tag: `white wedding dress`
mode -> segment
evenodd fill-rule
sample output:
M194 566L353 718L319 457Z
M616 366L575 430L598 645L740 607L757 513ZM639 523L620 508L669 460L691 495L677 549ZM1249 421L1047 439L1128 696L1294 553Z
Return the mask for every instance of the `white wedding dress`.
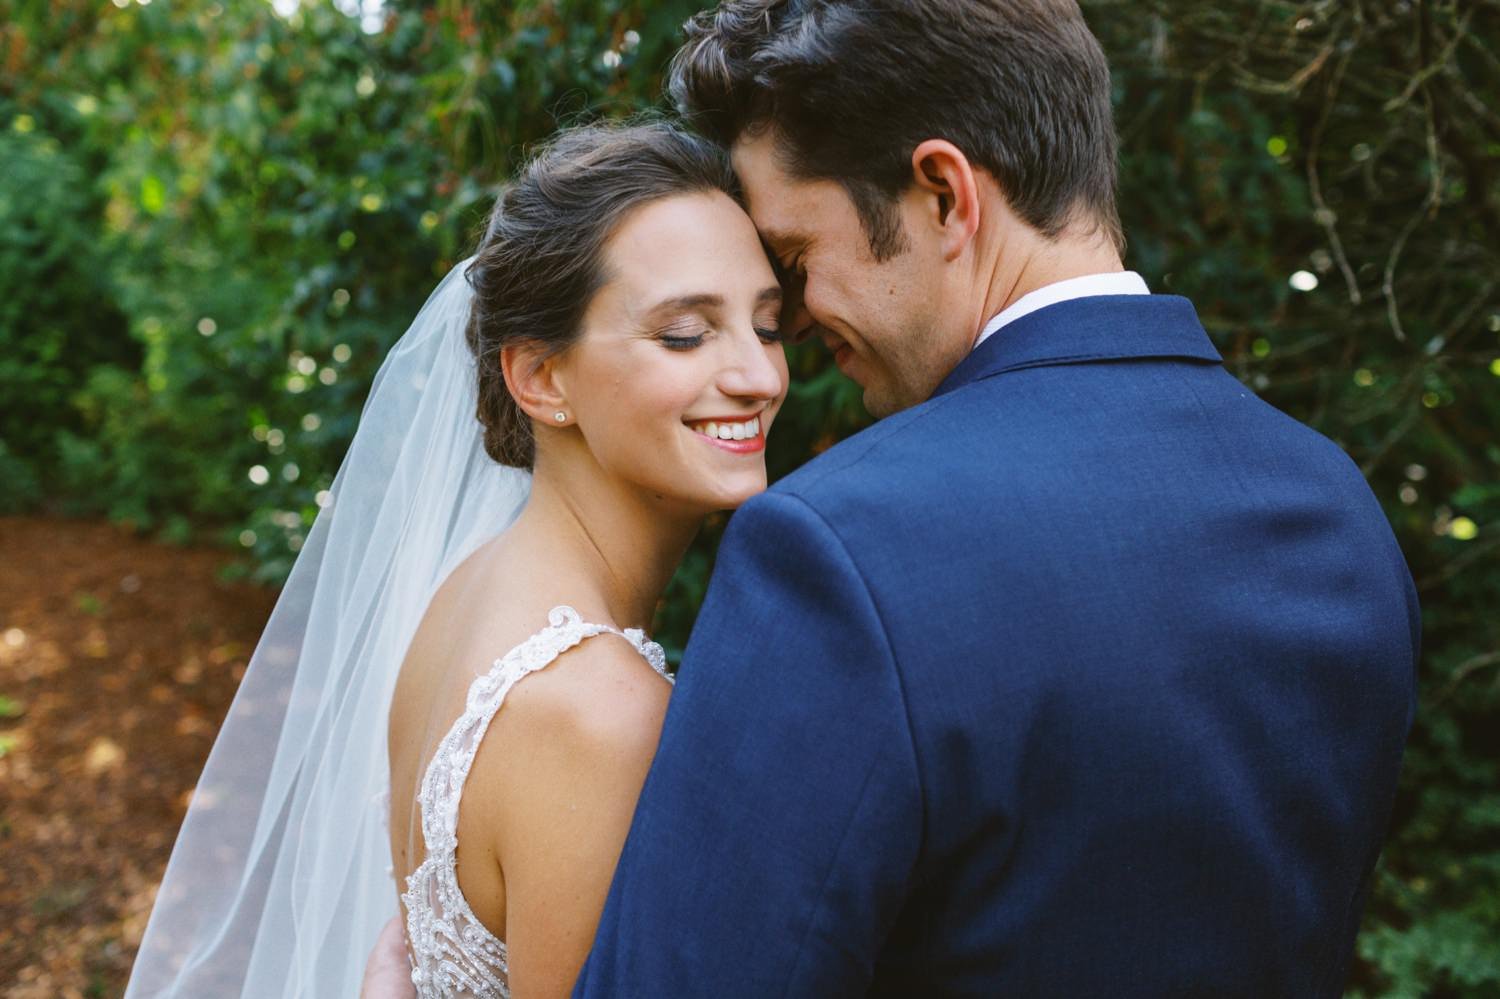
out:
M402 898L407 912L407 934L413 962L412 980L421 999L509 997L506 947L476 918L458 883L456 864L458 814L463 788L484 735L510 689L525 676L546 667L564 652L591 637L609 632L626 638L657 672L669 681L663 649L637 629L618 630L608 626L585 622L573 608L561 605L549 612L548 626L516 646L469 686L465 709L441 741L426 769L417 798L426 857L408 877Z

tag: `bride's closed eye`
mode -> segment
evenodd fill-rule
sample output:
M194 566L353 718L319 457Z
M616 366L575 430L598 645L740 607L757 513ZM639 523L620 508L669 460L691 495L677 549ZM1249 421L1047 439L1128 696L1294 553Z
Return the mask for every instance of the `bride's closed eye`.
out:
M690 334L678 332L665 332L658 334L658 338L663 345L670 349L679 351L692 349L702 345L707 335L707 330Z
M688 335L677 333L664 333L657 335L660 342L669 349L680 351L690 350L702 345L709 333L705 331L695 334ZM779 343L784 341L784 336L778 329L769 327L756 327L755 332L760 339L767 343Z

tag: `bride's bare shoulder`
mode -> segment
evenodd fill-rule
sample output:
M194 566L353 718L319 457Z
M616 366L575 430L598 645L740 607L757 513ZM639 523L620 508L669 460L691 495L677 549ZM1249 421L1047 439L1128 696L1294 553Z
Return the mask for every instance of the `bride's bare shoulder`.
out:
M510 880L536 848L548 829L556 848L566 848L576 860L581 851L612 859L617 852L639 791L657 748L671 687L625 638L607 633L587 639L512 688L478 751L469 779L466 806L479 827L486 828Z

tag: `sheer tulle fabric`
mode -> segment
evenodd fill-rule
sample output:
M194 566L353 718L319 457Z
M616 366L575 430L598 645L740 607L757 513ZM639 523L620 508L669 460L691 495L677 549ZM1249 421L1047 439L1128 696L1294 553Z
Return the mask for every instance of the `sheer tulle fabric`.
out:
M485 453L477 420L474 360L462 335L472 296L462 262L444 278L380 367L354 439L270 619L193 796L153 910L126 997L328 997L356 995L366 956L383 924L398 911L383 796L389 784L386 738L389 701L403 657L434 591L456 564L512 523L530 489L530 475L496 465Z

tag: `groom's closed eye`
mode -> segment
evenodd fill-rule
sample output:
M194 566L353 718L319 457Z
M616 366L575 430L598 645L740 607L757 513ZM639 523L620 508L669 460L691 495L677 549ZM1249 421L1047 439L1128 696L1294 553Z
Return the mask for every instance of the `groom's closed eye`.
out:
M810 336L814 325L805 310L803 300L805 277L796 265L797 261L793 259L792 266L788 266L779 255L768 251L768 255L782 290L780 316L780 328L787 343L794 345L802 343Z
M780 315L780 327L788 344L796 345L804 342L814 333L815 325L805 307L803 297L804 277L795 275L782 275L782 282L784 291Z

